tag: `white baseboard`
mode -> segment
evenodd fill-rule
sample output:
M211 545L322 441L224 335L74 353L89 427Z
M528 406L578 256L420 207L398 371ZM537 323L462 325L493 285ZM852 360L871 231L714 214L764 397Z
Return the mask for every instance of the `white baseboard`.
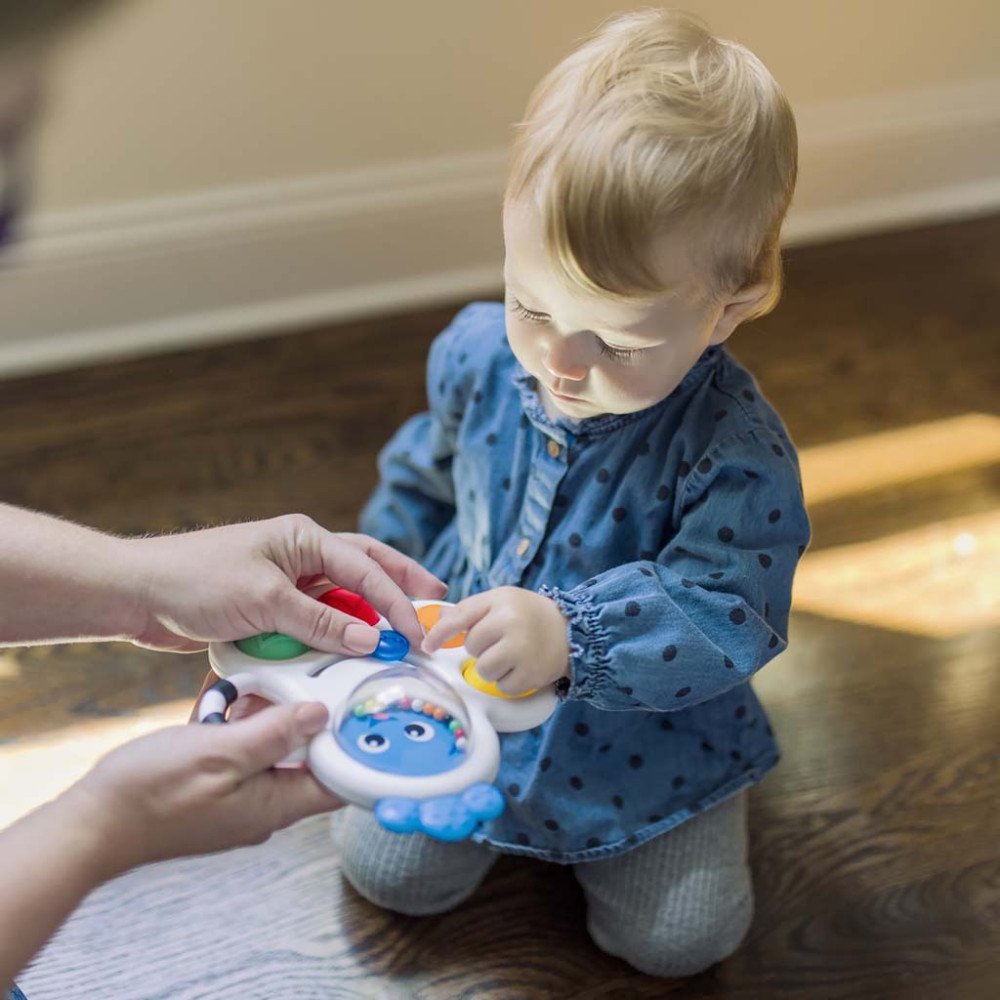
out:
M1000 83L1000 79L953 86L879 94L796 109L800 144L800 173L796 195L783 234L786 244L798 245L989 213L1000 208Z
M0 375L17 375L128 355L199 345L489 294L500 287L500 201L507 151L489 151L348 173L213 190L137 203L105 205L35 218L28 225L25 241L0 264ZM954 87L879 96L799 109L801 181L785 232L786 242L799 244L985 213L1000 207L1000 80Z

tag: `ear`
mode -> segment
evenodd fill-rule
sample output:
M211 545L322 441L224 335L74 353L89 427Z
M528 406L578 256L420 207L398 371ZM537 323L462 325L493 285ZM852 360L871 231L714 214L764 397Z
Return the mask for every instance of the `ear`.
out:
M709 342L712 346L725 342L739 325L753 315L766 299L772 287L766 283L758 283L743 287L728 297L719 316Z

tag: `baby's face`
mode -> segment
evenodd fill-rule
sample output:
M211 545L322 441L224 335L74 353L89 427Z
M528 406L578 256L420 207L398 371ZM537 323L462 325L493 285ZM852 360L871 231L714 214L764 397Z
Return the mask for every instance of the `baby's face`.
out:
M657 251L657 268L670 292L636 302L623 302L570 288L553 269L544 248L541 215L528 199L507 205L504 212L506 308L506 326L509 345L522 366L538 380L541 397L550 415L562 414L576 420L607 413L630 413L646 408L669 396L709 345L723 341L730 331L719 328L724 305L713 304L690 263L683 240L663 240Z

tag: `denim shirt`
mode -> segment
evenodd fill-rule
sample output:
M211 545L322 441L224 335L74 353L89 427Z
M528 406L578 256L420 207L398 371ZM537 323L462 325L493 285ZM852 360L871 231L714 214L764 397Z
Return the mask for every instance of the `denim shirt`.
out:
M552 420L544 411L534 379L522 369L507 346L503 305L478 302L463 309L431 348L428 369L429 411L407 420L379 455L380 482L362 514L360 529L415 557L450 585L450 601L505 584L535 590L555 600L567 618L571 680L561 686L559 708L543 726L501 736L502 758L497 783L508 801L505 813L473 836L503 851L564 863L593 860L627 851L757 781L779 758L771 728L748 680L785 647L793 571L809 537L796 455L779 417L763 398L751 375L719 347L707 350L668 398L638 413Z

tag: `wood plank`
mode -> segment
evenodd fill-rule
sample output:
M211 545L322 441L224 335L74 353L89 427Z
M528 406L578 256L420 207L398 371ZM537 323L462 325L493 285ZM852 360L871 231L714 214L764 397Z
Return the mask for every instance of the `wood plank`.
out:
M857 493L871 492L917 480L1000 463L1000 416L971 413L945 419L814 446L802 450L800 458L804 492L808 506L851 496Z
M977 517L964 517L877 539L809 553L803 558L795 579L794 603L797 610L935 637L951 637L1000 623L1000 507Z
M97 892L23 978L30 998L264 997L574 998L723 997L811 1000L990 1000L1000 993L1000 861L998 857L1000 682L997 630L960 607L988 542L945 587L931 586L934 556L998 508L997 470L965 425L942 422L986 414L992 436L1000 378L1000 344L994 306L1000 294L1000 217L797 250L788 255L787 295L779 309L732 339L807 454L825 456L825 499L814 504L815 541L800 581L824 589L824 612L794 611L789 652L764 670L756 683L785 751L782 764L751 796L752 859L758 907L750 938L732 959L685 984L651 981L596 950L586 937L580 892L569 870L503 858L474 899L454 913L425 921L396 918L368 906L344 887L322 820L301 825L257 849L143 869ZM301 509L336 528L348 528L373 481L375 451L404 417L423 407L423 362L429 342L455 310L444 308L259 341L7 382L0 393L0 477L5 497L122 532L166 529ZM163 656L112 644L6 651L0 658L0 760L18 760L20 789L55 790L64 755L92 753L134 727L170 717L198 689L204 658ZM894 624L828 602L867 593L876 604L884 587L923 621L947 612L950 628L931 632L897 618ZM949 426L967 457L948 457L911 431Z

